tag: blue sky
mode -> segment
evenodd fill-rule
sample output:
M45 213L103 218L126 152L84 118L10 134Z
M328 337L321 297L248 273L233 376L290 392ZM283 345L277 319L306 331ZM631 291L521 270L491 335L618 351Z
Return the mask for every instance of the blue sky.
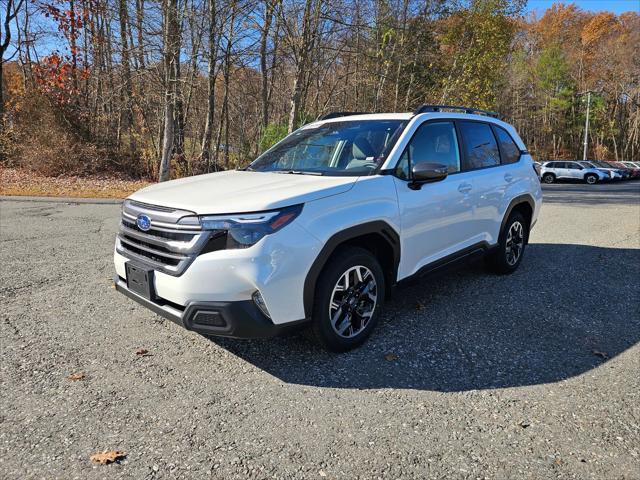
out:
M583 10L592 11L609 11L618 14L629 11L634 11L640 13L640 0L574 0L573 2L569 1L565 1L562 3L574 3ZM548 8L552 6L552 4L557 2L557 0L528 0L526 9L529 11L535 11L541 15Z

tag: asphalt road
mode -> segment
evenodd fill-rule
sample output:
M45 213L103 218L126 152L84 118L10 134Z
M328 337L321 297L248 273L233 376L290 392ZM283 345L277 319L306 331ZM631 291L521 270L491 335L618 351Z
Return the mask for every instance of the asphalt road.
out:
M209 340L163 320L113 291L111 253L119 215L119 206L0 201L1 330L0 401L0 479L58 478L65 479L121 478L514 478L639 479L640 467L640 182L601 186L555 185L545 188L546 201L519 270L510 277L495 277L476 265L399 289L371 340L357 351L341 355L326 354L302 335L263 341ZM119 464L93 465L88 458L95 452L114 449L127 453ZM84 373L82 381L66 378L73 373ZM138 348L148 349L148 356L135 355Z

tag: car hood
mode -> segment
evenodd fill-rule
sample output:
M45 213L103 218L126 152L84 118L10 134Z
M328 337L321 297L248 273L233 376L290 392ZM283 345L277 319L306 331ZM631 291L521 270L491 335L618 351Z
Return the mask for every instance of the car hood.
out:
M192 211L198 214L219 214L252 212L273 209L303 203L346 192L354 185L358 177L321 176L265 172L241 171L227 171L196 176L155 184L138 191L129 197L132 200L148 204Z

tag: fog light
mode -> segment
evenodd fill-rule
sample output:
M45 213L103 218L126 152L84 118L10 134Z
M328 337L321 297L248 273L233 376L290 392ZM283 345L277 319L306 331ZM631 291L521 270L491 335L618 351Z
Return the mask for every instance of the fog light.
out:
M255 304L266 317L271 318L266 305L262 296L260 292L256 291L252 294L252 298Z

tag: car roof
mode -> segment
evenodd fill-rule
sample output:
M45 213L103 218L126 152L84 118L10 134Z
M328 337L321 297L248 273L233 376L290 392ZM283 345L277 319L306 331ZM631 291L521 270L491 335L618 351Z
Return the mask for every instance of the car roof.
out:
M397 113L375 113L359 114L340 116L328 119L316 121L300 127L300 130L308 128L313 128L325 124L352 121L383 120L398 120L410 122L408 126L430 119L464 120L477 121L494 124L501 127L507 131L521 150L526 150L526 147L515 129L512 125L501 120L487 115L440 111L436 112L427 112L416 114L411 112ZM384 165L390 160L388 158Z
M410 120L414 118L444 118L465 120L474 120L490 122L498 124L510 125L498 119L487 115L482 115L453 112L437 112L424 112L417 115L411 112L393 113L377 113L359 114L340 116L324 120L318 120L308 125L315 125L327 123L332 123L348 121L367 120Z

